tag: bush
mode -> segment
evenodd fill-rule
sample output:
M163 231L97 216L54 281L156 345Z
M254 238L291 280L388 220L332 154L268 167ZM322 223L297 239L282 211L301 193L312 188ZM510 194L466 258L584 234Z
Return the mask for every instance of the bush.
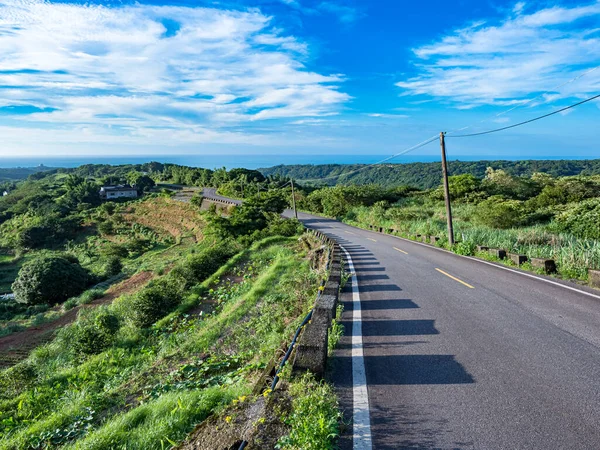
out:
M108 258L105 263L103 267L103 272L106 277L110 277L118 274L122 272L123 267L122 263L119 257L113 255Z
M506 200L500 196L493 196L483 201L477 206L475 217L475 221L480 224L495 228L505 229L517 226L525 222L525 209L522 201L514 200Z
M177 265L170 273L170 277L177 282L181 289L188 289L193 286L202 282L214 273L228 260L239 251L238 245L231 241L223 241L213 247L207 249L199 254L189 256L187 260Z
M114 224L112 221L108 220L107 221L101 222L97 225L97 229L100 234L105 235L113 235L115 231Z
M165 278L152 282L148 286L133 297L130 307L129 317L136 326L144 328L149 326L172 311L181 301L181 292L176 286L171 279Z
M129 253L126 247L116 244L110 244L101 249L101 253L106 256L113 256L117 257L124 258L128 257Z
M79 320L73 327L69 343L75 352L81 355L88 355L100 353L110 346L114 340L114 336L120 326L118 317L112 314L106 312L102 312L93 317Z
M17 396L22 392L30 387L36 381L37 377L35 366L30 361L23 361L4 371L0 380L0 398L13 398Z
M592 199L574 205L570 207L565 211L556 216L556 223L560 230L570 232L577 236L592 239L600 239L600 199Z
M69 298L77 295L85 289L89 279L88 273L78 264L63 257L40 257L24 264L12 286L16 301L28 304L53 304L62 302Z

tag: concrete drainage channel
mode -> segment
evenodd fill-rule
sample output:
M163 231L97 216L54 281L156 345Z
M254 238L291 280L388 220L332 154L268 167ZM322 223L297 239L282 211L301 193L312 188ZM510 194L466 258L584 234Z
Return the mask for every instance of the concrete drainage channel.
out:
M338 243L319 231L313 230L306 231L316 236L324 245L328 253L327 261L329 272L329 276L326 282L321 283L315 305L298 328L286 353L275 372L269 391L269 395L274 393L279 380L279 374L283 369L295 349L295 355L292 365L292 373L298 375L304 374L309 371L319 378L323 377L327 366L329 329L335 316L341 284L341 267L342 262L340 247ZM251 444L247 439L235 444L234 449L242 450L249 449ZM299 343L295 344L300 336Z
M314 306L298 328L282 359L274 358L256 383L253 392L256 401L240 403L227 415L240 417L234 428L223 427L221 416L214 416L207 419L197 426L185 442L176 448L183 450L205 450L224 449L228 450L274 448L280 437L286 434L286 428L280 419L281 412L291 409L291 399L284 390L278 388L279 374L287 364L292 364L292 374L301 375L309 371L319 378L324 378L327 363L329 330L334 319L339 297L342 273L342 257L340 245L320 232L312 230L306 230L319 240L327 263L329 275L327 279L322 281Z

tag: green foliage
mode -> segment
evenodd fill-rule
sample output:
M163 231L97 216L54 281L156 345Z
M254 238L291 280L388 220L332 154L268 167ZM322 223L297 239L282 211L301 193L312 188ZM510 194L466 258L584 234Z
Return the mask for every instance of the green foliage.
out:
M202 282L215 272L230 258L237 253L240 249L239 245L229 240L230 241L221 241L212 247L210 247L198 254L189 255L187 259L183 262L174 267L168 277L173 279L181 289L186 290L197 284Z
M23 265L12 287L17 302L29 304L59 303L82 292L88 283L89 277L86 271L77 263L72 262L62 257L50 256L52 257L39 257Z
M342 417L339 410L337 398L331 385L324 382L319 382L315 380L313 375L307 374L290 384L290 393L292 397L292 412L284 418L284 422L291 427L290 433L279 441L277 448L285 450L323 450L334 449L336 439L339 435L339 428Z
M82 355L90 355L102 352L112 344L114 337L120 326L119 320L117 316L106 311L102 311L84 320L79 320L74 326L69 329L68 338L69 344L75 353Z
M234 399L250 393L253 382L283 343L289 341L296 328L314 301L318 279L311 271L308 261L294 251L296 239L271 238L257 243L232 258L199 287L183 294L188 308L208 307L211 313L187 315L176 311L149 329L141 330L128 318L134 296L123 297L100 309L83 309L76 323L63 328L58 339L35 350L27 362L32 370L27 376L0 374L0 448L31 448L37 445L86 449L124 448L157 450L175 446L199 423L211 413L217 413ZM97 315L107 313L119 318L121 326L108 346L95 332ZM75 351L72 337L80 331L88 352L94 350L98 338L103 351L92 355L80 350Z
M302 183L318 185L323 184L322 179L328 177L329 184L360 185L377 183L385 187L408 185L423 189L438 188L442 177L440 162L429 163L406 163L392 164L388 163L367 167L362 164L286 165L280 165L259 170L266 176L292 177ZM488 167L498 170L502 170L513 177L530 177L534 174L542 172L557 177L580 175L590 176L600 174L600 159L588 160L530 160L508 161L504 160L494 161L448 161L449 173L453 175L470 174L480 179L484 178Z
M175 309L182 299L181 292L175 284L172 279L165 279L154 280L143 290L133 296L129 305L129 317L135 326L143 328L149 326Z
M108 257L103 267L103 273L106 278L111 277L121 273L123 269L123 265L120 258L114 255L109 257Z
M478 204L475 219L477 223L495 228L505 229L517 226L524 223L525 208L522 201L514 200L507 200L499 195L493 196L485 200Z
M37 378L37 375L35 365L26 360L21 362L10 368L4 371L0 377L0 391L2 394L0 398L5 397L15 397L25 390L33 385Z
M222 217L213 212L208 217L212 231L222 238L232 237L237 238L241 236L247 236L259 231L266 229L270 223L278 221L280 215L288 205L288 201L282 193L277 191L269 191L250 197L241 205L233 209L229 217Z
M600 239L600 198L596 198L579 203L571 205L563 212L556 216L556 222L560 230L570 232L579 237L593 239Z
M600 182L597 180L579 176L562 178L557 180L548 180L540 193L537 197L531 199L531 203L537 208L560 205L575 202L580 202L587 199L600 196Z
M339 186L324 188L313 191L303 201L299 202L301 208L320 213L333 217L342 217L346 215L352 207L361 206L370 206L382 201L387 202L396 202L410 193L413 189L406 187L401 187L393 189L385 189L378 185L352 186Z
M471 256L475 254L476 246L476 244L470 241L462 241L455 244L452 250L456 253L460 255L469 256Z
M479 192L482 184L480 179L471 174L464 174L460 175L448 176L450 199L456 201L468 201L475 196L472 194ZM432 195L435 199L444 200L444 194L443 187L441 186L433 192Z

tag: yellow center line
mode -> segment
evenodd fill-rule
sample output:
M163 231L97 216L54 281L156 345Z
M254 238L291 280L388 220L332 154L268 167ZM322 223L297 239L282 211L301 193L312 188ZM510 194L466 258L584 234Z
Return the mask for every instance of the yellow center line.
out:
M348 231L343 231L348 234L355 235L355 233Z
M366 238L369 240L374 242L378 242L376 240L371 238Z
M469 288L474 289L474 287L467 283L453 276L438 268L435 269L435 270L460 283Z
M405 251L396 247L393 247L395 250L404 254L408 255L409 254Z

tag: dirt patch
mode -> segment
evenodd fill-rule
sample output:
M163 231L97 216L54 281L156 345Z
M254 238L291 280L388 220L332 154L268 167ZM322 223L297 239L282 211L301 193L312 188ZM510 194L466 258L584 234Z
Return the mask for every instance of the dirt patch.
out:
M237 450L243 441L248 441L247 449L273 449L280 438L289 432L289 428L281 420L282 415L291 410L291 400L288 394L282 391L275 391L272 395L265 397L261 395L254 400L246 400L225 410L221 415L212 416L196 427L185 442L176 448L180 450Z
M203 239L203 234L204 222L196 209L188 203L165 198L154 198L135 205L135 209L131 208L123 212L122 216L125 221L129 223L138 223L152 229L163 236L167 235L176 239L191 235L197 242Z
M109 303L120 296L126 294L132 293L140 289L150 281L156 274L147 271L140 272L129 278L109 288L104 296L87 304L76 307L70 310L54 321L31 327L25 330L8 335L0 338L0 369L11 366L26 358L33 349L51 340L54 336L56 330L69 324L76 320L79 310L83 308L92 308L100 305ZM61 306L57 306L52 309L59 311Z

